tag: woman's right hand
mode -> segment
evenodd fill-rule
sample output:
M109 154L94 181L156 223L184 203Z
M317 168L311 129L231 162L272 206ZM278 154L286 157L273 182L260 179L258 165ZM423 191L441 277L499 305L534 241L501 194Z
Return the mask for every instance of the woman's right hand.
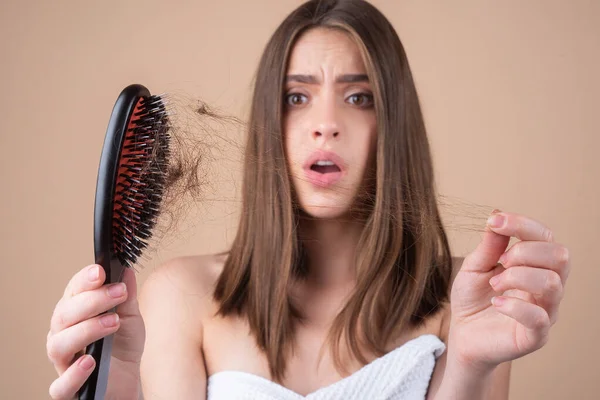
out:
M139 399L140 362L145 342L145 328L139 309L135 273L127 267L124 272L123 282L104 286L105 273L102 267L95 264L84 268L73 276L56 306L52 317L47 340L47 354L59 376L50 386L49 391L52 400L71 400L76 398L78 392L95 367L95 360L90 356L83 353L84 348L95 341L110 334L115 333L113 345L106 398L131 399ZM100 314L111 309L117 305L116 313Z

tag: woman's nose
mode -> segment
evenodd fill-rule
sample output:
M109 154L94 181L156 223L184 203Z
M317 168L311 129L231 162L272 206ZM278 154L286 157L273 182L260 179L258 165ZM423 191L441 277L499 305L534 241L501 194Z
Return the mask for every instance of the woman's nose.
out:
M313 138L315 139L322 138L326 140L330 140L339 136L339 130L336 125L332 124L321 124L318 128L313 131Z
M316 106L316 112L314 116L315 122L312 134L313 139L330 140L339 138L340 128L339 114L336 109L335 99L327 99Z

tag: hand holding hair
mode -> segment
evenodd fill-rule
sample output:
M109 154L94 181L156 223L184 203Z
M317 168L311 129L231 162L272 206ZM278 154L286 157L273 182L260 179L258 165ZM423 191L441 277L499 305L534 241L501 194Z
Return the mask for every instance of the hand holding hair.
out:
M551 327L557 322L559 305L564 295L564 290L570 269L570 257L566 248L555 242L551 230L540 222L519 214L495 211L489 218L482 240L476 249L466 257L455 279L451 293L452 316L449 336L450 346L448 356L466 368L481 373L491 370L501 363L519 358L540 349L547 343ZM507 250L511 236L521 240Z

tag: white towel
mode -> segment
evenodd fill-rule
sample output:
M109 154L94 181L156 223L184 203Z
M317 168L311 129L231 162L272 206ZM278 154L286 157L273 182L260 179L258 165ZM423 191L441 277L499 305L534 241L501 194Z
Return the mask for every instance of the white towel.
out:
M366 365L351 375L307 395L303 396L274 382L256 375L239 371L223 371L215 373L208 378L207 391L207 400L299 400L303 399L316 400L390 400L394 399L421 400L425 397L436 361L446 349L445 345L436 335L426 334L413 339Z

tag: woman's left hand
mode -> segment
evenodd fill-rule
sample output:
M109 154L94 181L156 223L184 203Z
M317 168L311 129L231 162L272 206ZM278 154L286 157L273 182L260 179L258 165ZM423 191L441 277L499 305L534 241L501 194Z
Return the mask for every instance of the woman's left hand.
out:
M570 268L569 253L565 247L554 242L552 232L540 222L518 214L495 211L490 218L479 246L466 257L454 281L451 292L451 319L449 337L449 351L459 364L485 371L491 370L501 363L519 358L539 349L547 343L551 326L557 321L559 306L564 294L564 289ZM522 240L506 250L512 236Z

